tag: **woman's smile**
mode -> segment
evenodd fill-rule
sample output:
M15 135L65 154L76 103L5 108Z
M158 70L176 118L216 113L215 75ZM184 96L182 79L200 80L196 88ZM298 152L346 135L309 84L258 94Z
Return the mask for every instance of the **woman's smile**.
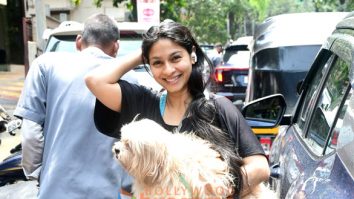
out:
M176 84L182 75L183 74L177 74L179 75L175 75L171 77L165 78L163 79L169 84Z

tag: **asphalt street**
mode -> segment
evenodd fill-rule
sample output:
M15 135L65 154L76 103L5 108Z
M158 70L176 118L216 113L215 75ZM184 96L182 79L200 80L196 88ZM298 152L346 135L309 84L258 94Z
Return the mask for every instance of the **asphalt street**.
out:
M25 74L23 65L11 65L10 71L0 71L0 105L12 116L13 112L15 108L22 89L24 84ZM0 188L0 199L32 199L36 198L37 192L36 182L32 181L22 181L11 185L7 185ZM17 130L15 136L12 136L7 133L0 134L1 143L0 146L0 161L3 161L3 159L10 155L10 150L18 144L21 140L20 130Z
M24 65L11 65L11 71L0 71L0 105L12 116L14 110L24 84L25 75L24 70ZM17 131L15 136L12 136L7 133L1 133L0 138L2 142L0 146L0 160L2 160L9 155L9 150L20 142L20 131Z
M12 112L15 107L22 90L24 83L25 75L24 70L24 66L22 65L11 65L11 70L9 71L0 71L0 103L4 108L10 112Z

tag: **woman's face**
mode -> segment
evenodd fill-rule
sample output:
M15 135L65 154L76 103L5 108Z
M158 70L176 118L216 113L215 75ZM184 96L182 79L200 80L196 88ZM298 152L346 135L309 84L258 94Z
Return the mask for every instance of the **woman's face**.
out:
M182 47L169 39L160 39L152 46L149 54L149 58L151 70L155 80L170 93L184 91L188 88L187 83L191 74L193 61L189 53Z

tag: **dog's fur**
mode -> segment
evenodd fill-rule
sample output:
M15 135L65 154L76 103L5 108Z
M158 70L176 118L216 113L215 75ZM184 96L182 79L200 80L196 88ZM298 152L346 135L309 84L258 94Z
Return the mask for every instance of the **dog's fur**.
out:
M226 198L232 194L234 186L234 179L228 164L213 147L211 143L198 137L192 133L178 133L172 134L155 122L148 119L143 119L123 126L121 130L121 140L115 143L112 150L117 159L130 175L132 175L135 179L132 189L135 197L140 198L222 198ZM265 189L259 186L254 192L245 198L270 198L263 193Z

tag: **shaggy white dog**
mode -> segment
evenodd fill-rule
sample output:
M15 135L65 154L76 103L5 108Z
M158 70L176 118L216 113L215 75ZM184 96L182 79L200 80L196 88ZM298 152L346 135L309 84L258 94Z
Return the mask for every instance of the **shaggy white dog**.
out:
M191 133L178 133L172 134L155 122L148 119L132 122L122 127L121 132L121 140L115 143L112 150L115 156L128 173L134 177L135 179L132 189L135 197L143 199L162 198L184 199L189 198L202 198L207 199L226 198L232 194L233 186L233 177L229 172L229 168L226 162L221 159L219 153L212 149L212 145L207 141L203 140ZM263 198L261 193L263 189L261 186L257 191L258 192L248 196L245 198Z

